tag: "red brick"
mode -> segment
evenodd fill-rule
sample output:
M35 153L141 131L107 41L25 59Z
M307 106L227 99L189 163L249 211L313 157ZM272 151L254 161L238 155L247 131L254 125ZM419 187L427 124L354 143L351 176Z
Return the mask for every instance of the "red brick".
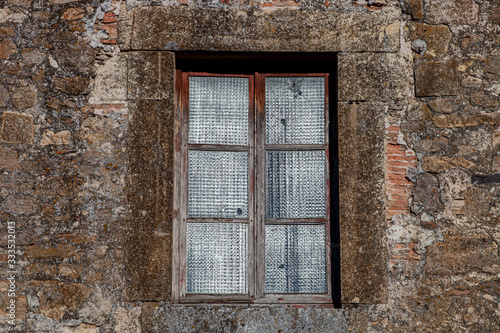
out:
M101 103L99 104L89 104L89 106L93 108L106 109L119 109L127 107L125 103Z
M404 151L407 149L403 146L398 144L388 144L387 146L388 150L393 150Z
M407 170L407 168L403 167L389 165L387 168L388 173L402 174L406 174Z
M407 206L403 206L389 205L388 207L388 211L396 211L405 212L409 211L409 207Z
M392 180L397 182L404 181L408 183L409 184L411 184L411 182L402 175L400 174L396 174L390 173L392 174L388 174L387 177L390 180Z
M389 160L402 161L406 161L408 160L406 156L402 155L387 155L387 159ZM391 163L393 162L388 162Z
M386 187L389 193L390 193L390 190L397 191L405 191L405 193L410 184L397 184L389 182Z
M388 150L386 155L389 156L397 156L402 157L402 159L406 158L407 156L404 151L392 150Z
M389 199L393 204L396 201L403 201L408 202L408 199L411 197L407 194L391 194L389 195Z
M396 206L403 206L401 207L407 206L409 205L408 200L391 200L390 199L389 204L391 207Z
M112 23L117 21L115 14L112 12L106 12L104 15L103 19L100 21L103 23Z
M387 164L391 166L397 166L404 167L408 167L409 163L408 161L404 161L394 160L391 159L390 161L387 161Z

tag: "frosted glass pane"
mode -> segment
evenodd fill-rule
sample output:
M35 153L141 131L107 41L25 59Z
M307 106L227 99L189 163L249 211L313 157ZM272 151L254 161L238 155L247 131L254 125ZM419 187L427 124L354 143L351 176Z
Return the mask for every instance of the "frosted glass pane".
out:
M240 152L201 151L189 150L188 200L189 204L188 213L188 217L211 217L244 218L248 216L248 152Z
M325 102L325 77L266 77L265 105L266 115L266 143L271 144L317 144L324 143L324 124Z
M265 230L265 245L266 257L265 288L267 293L322 293L326 292L326 272L325 249L325 229L323 225L266 225Z
M243 294L247 293L247 224L225 223L187 223L187 281L186 293L223 294Z
M267 218L292 218L325 217L326 213L325 194L325 151L266 151L266 191L267 213Z
M217 144L231 144L244 145L248 144L249 88L249 78L221 77L189 77L189 142L194 143Z

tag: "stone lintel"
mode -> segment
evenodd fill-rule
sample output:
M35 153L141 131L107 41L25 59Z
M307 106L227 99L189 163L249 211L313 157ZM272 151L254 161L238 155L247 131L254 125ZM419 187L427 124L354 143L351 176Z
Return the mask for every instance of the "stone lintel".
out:
M400 34L399 12L395 9L369 12L352 12L313 10L296 10L236 9L181 7L137 7L125 15L132 18L120 22L118 42L125 50L220 51L265 52L336 52L340 51L359 52L397 52L399 48Z

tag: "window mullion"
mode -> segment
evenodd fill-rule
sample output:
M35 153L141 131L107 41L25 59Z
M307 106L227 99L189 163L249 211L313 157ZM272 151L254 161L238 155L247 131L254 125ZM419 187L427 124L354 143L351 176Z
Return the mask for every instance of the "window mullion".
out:
M256 245L255 249L256 253L256 259L255 263L256 269L256 298L260 298L264 297L265 287L265 202L265 78L261 73L255 73L255 113L256 143L255 147L256 165L256 219L255 223L256 229Z
M255 76L249 76L249 108L248 119L249 139L248 143L249 147L248 156L249 165L248 176L248 223L249 227L248 240L247 263L248 263L248 280L249 296L254 299L256 295L255 289L256 287L256 271L255 267L256 255L256 245L255 238L256 230L255 203L256 197L255 190L256 186L255 171L255 120Z

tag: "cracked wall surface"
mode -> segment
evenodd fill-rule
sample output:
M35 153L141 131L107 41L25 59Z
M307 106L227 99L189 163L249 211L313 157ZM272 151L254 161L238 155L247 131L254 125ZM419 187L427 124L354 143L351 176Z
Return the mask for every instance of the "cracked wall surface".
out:
M498 332L500 325L500 1L472 0L297 0L256 1L140 0L5 0L0 9L0 330L19 332L341 332ZM340 161L342 308L253 307L239 306L181 306L170 304L173 196L174 52L195 51L292 52L338 52L338 97ZM9 226L15 226L15 267L9 267L9 237ZM15 297L9 296L11 274L15 274ZM15 300L15 319L9 316L11 300Z

